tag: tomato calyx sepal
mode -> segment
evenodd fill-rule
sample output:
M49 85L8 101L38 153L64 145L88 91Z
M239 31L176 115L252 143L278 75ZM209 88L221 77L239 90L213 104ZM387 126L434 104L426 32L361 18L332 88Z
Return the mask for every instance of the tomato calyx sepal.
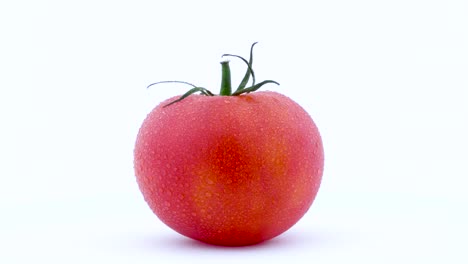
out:
M231 78L231 73L228 59L221 62L222 69L222 73L221 86L219 96L238 96L242 94L250 93L256 91L264 85L269 83L273 83L279 85L279 83L275 81L271 80L266 80L261 82L257 84L255 82L255 75L252 67L253 61L253 47L258 43L256 42L251 45L249 61L238 55L228 54L223 54L222 57L233 57L238 58L245 62L247 66L247 69L245 74L237 89L232 93ZM188 82L182 81L161 81L159 82L153 83L147 86L147 88L157 84L166 83L180 83L189 85L193 87L177 99L163 106L166 107L173 104L181 101L193 94L198 93L205 96L217 96L206 88L197 86ZM252 77L252 86L246 87L251 75Z
M255 84L255 76L254 72L252 68L253 60L253 50L254 46L259 42L254 42L251 47L249 61L240 56L231 54L223 54L222 57L230 56L231 57L235 57L240 59L245 62L248 68L241 82L235 92L237 92L245 88L250 78L251 75L252 77L252 86L256 85Z

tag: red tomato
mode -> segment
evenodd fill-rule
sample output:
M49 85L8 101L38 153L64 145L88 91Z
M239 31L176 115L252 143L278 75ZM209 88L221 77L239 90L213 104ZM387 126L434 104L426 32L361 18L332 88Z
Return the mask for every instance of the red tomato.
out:
M165 107L170 102L174 102L174 97L162 103L149 113L139 131L134 152L134 164L138 184L148 205L163 222L182 235L211 244L230 246L238 246L255 244L277 236L293 226L309 209L318 191L322 176L324 161L322 141L318 129L306 111L288 97L275 92L254 92L233 96L219 96L191 95L178 102Z

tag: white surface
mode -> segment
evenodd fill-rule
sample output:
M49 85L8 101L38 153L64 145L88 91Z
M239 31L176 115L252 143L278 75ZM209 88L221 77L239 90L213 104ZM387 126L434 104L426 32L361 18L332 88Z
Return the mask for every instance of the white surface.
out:
M220 1L4 1L0 3L0 145L0 263L249 263L272 263L467 263L467 196L466 192L468 135L468 5L466 1L281 1L238 1L226 4ZM258 79L274 79L282 84L278 87L271 85L264 88L284 93L302 105L313 117L322 132L326 154L324 180L317 199L308 214L293 228L278 238L257 246L242 248L211 247L183 238L163 225L148 209L135 184L132 165L132 151L136 133L145 115L161 100L185 91L186 86L144 88L150 83L161 80L186 80L219 91L221 53L232 53L247 56L250 43L260 41L256 47L254 68ZM233 80L236 84L245 71L242 63L232 59Z

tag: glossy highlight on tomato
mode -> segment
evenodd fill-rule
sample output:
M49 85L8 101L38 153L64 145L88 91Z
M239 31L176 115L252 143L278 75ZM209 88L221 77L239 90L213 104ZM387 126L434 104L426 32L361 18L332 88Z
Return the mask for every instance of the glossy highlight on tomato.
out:
M291 99L279 93L266 91L256 92L258 88L242 93L245 86L237 89L240 93L236 95L229 90L229 95L212 95L199 89L186 95L168 99L154 108L145 119L137 136L134 152L134 165L137 182L145 200L154 213L168 226L182 235L210 244L229 246L242 246L256 244L275 237L289 229L308 211L318 192L323 172L324 158L322 141L318 129L306 111ZM223 72L222 91L226 84L226 63L223 62ZM251 55L246 76L253 76Z

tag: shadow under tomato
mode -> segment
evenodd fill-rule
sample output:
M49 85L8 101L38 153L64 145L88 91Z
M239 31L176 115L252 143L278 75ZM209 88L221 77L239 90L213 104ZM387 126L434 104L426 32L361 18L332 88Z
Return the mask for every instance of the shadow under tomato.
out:
M318 249L330 244L335 244L340 242L340 238L335 234L323 232L311 231L302 231L302 232L290 230L289 231L275 238L254 245L233 247L212 245L188 238L174 233L170 234L166 233L163 235L141 238L142 246L146 248L159 249L175 249L187 251L194 250L221 251L241 251L283 249L293 249L306 248L310 250Z

